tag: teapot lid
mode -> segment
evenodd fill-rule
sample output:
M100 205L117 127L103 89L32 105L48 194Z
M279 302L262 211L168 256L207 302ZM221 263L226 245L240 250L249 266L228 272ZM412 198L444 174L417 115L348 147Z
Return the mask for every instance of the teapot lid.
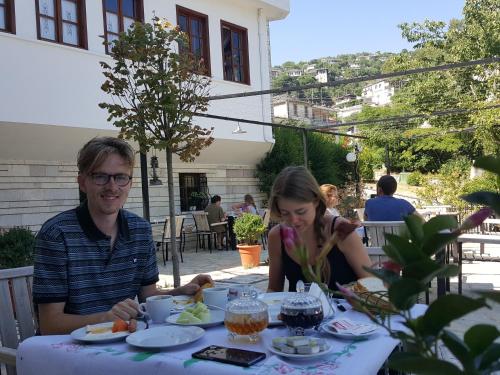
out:
M296 293L284 299L282 303L282 308L287 309L304 309L322 307L321 301L319 298L314 296L307 293Z
M239 314L248 313L257 313L269 310L267 304L257 299L252 295L250 291L243 291L240 298L235 299L229 302L226 307L226 311Z

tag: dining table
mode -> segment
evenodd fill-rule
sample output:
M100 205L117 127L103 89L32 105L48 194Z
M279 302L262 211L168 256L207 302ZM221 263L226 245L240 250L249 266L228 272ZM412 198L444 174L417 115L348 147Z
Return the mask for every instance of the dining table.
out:
M269 349L274 337L288 336L287 328L279 325L268 328L261 332L259 341L255 343L244 341L230 341L224 324L206 328L201 338L194 342L179 346L174 346L167 350L153 350L137 348L127 344L124 340L110 343L89 344L73 340L70 335L34 336L22 342L17 351L17 375L49 374L54 375L96 375L203 374L231 375L236 374L291 374L361 374L365 375L376 374L399 343L397 339L392 338L385 329L379 327L375 334L364 340L340 339L320 330L308 330L305 334L324 338L331 349L328 353L318 358L296 360L273 354ZM216 362L192 358L192 354L210 345L218 345L266 353L266 359L247 368ZM370 323L368 316L351 309L348 304L344 312L337 311L335 318L340 317L360 322ZM413 317L424 314L427 305L417 304L412 309ZM406 330L399 317L393 316L391 323L393 329ZM159 326L152 324L149 329Z

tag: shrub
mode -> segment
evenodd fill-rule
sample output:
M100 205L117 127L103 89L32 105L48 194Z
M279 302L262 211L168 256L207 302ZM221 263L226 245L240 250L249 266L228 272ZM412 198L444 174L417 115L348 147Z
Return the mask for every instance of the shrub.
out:
M23 228L13 228L1 235L0 236L0 269L20 267L33 265L33 253L35 242L35 237L29 229Z
M234 232L240 243L243 243L249 245L256 244L259 236L263 234L266 229L261 216L255 214L245 213L235 220L234 227Z
M416 171L409 174L407 181L408 184L414 186L421 186L425 179L424 175L420 172Z

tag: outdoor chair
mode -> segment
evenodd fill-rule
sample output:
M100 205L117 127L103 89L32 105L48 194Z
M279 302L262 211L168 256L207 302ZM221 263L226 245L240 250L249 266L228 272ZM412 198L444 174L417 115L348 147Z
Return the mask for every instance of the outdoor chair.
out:
M265 209L263 215L263 223L266 229L264 233L262 234L261 238L263 247L267 249L268 237L270 220L271 212L270 214L270 209Z
M0 339L1 343L0 350L0 363L6 364L7 375L16 375L16 349L21 341L34 335L37 329L37 320L35 317L32 301L32 290L33 266L0 270Z
M376 260L375 264L380 266L382 262L387 259L387 258L381 248L386 244L384 233L399 234L405 226L405 221L365 221L361 222L364 232L362 240L372 261Z
M198 247L203 248L205 243L205 238L207 238L208 246L210 253L212 252L212 239L214 240L214 244L216 244L216 236L218 232L213 231L215 227L223 225L225 227L226 237L226 250L228 250L228 222L226 221L209 224L208 221L208 214L203 211L196 211L192 213L195 224L196 230L197 241L196 242L196 252L198 251Z
M185 233L183 228L184 224L185 216L179 215L175 217L176 234L175 239L178 244L179 253L181 258L181 262L183 262L183 256L182 254L185 248ZM161 245L163 257L163 262L165 266L168 260L168 247L170 243L171 239L170 222L170 217L166 217L164 225Z

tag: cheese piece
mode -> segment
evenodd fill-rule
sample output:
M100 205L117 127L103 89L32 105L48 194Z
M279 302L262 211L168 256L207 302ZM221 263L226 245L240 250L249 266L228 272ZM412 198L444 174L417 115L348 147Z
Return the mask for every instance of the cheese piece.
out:
M298 354L312 354L319 353L320 349L320 347L316 345L315 346L307 345L303 345L305 346L300 346L295 348Z
M309 340L307 337L301 336L291 336L293 337L288 337L286 342L288 346L295 347L307 345L309 344Z

